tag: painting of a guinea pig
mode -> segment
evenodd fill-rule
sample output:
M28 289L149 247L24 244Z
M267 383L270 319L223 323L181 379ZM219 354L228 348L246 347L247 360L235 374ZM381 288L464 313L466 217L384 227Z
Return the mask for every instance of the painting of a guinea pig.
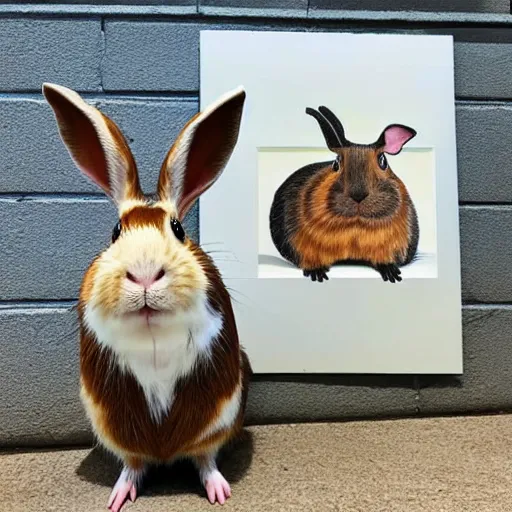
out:
M318 282L328 280L328 272L333 265L347 263L369 265L379 272L384 281L393 283L402 281L400 268L414 260L418 247L419 229L417 212L405 185L390 167L385 154L398 155L406 143L416 136L416 130L400 124L392 124L386 127L373 144L357 144L347 140L341 122L329 108L321 106L316 110L307 107L306 113L316 119L324 136L327 146L335 155L334 160L306 165L289 176L276 191L270 211L270 229L272 240L281 256L303 271L304 276Z

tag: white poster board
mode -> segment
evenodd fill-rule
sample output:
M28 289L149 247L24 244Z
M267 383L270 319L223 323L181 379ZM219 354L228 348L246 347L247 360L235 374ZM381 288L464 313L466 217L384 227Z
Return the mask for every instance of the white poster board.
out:
M246 89L247 97L237 146L221 178L200 200L200 244L211 253L231 292L239 334L257 373L462 373L461 294L453 62L453 42L451 36L430 36L224 31L205 31L201 33L200 101L202 109L221 95L241 84ZM358 265L333 266L329 273L329 281L315 282L305 277L301 270L283 259L270 238L269 211L276 190L289 175L307 164L334 159L315 120L305 114L306 107L316 108L324 104L341 118L348 140L370 145L390 123L412 126L418 133L397 156L387 155L391 169L405 184L417 210L420 235L416 261L401 268L403 281L396 283L385 282L375 269Z

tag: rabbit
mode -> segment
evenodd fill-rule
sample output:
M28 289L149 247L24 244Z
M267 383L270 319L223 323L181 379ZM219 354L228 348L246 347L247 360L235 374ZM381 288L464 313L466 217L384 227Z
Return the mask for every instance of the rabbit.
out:
M322 105L316 110L307 107L306 113L317 120L329 149L336 154L334 161L314 163L301 168L288 177L279 187L274 196L269 215L271 238L279 253L287 260L303 271L303 275L319 282L330 279L327 274L332 264L350 262L369 265L378 271L384 280L393 283L402 281L400 267L412 262L417 252L419 237L419 227L416 209L405 185L393 172L389 165L385 154L397 155L402 149L403 145L416 136L416 131L404 125L394 124L387 126L376 141L368 145L352 143L345 138L343 126L331 110Z
M113 228L111 242L93 260L84 275L79 292L78 311L80 334L80 396L94 432L100 443L123 463L123 468L106 505L110 511L119 512L128 498L135 500L145 473L152 463L171 463L179 458L191 459L195 464L210 502L223 504L231 495L230 486L217 467L216 460L219 450L242 430L246 406L248 387L252 370L247 354L240 344L230 297L212 260L185 232L182 221L198 197L212 186L221 174L237 143L246 94L242 86L233 90L190 119L167 154L160 170L156 194L146 195L142 192L135 160L121 131L116 124L71 89L46 82L41 90L53 110L60 136L79 170L101 188L117 208L119 220Z

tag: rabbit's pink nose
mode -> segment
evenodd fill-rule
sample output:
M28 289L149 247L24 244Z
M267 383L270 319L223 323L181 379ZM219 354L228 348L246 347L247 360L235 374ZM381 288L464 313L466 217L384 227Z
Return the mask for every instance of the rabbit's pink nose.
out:
M153 276L143 275L139 275L129 272L126 273L126 278L131 281L144 287L144 288L148 288L156 282L163 278L165 274L165 269L161 268L158 273L154 274Z

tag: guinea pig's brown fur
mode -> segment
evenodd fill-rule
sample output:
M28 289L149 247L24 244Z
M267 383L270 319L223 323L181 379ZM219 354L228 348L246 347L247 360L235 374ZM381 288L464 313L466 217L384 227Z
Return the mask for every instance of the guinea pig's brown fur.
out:
M340 176L333 173L330 166L309 179L300 194L298 204L298 232L290 239L300 256L299 263L302 268L313 268L329 266L339 260L367 260L373 264L396 262L397 256L405 261L410 235L408 226L409 206L406 201L400 201L407 193L402 182L396 179L394 174L379 182L381 178L376 176L371 188L387 187L390 180L394 183L388 187L394 194L395 202L381 201L378 196L358 212L353 204L344 204L343 200L344 184ZM359 148L343 150L344 160L351 158L350 153L359 152ZM375 210L385 215L384 220L375 216Z
M334 136L326 139L330 148L336 155L335 161L312 164L296 171L280 186L275 195L270 214L270 221L272 238L281 255L303 270L305 275L320 281L328 278L326 273L331 266L340 262L364 262L378 269L385 279L393 282L401 279L398 267L409 263L413 258L417 248L419 232L416 212L405 185L391 170L383 154L386 143L383 136L376 143L369 145L354 144L347 141L342 131L333 141ZM379 167L379 162L386 165L385 171Z

